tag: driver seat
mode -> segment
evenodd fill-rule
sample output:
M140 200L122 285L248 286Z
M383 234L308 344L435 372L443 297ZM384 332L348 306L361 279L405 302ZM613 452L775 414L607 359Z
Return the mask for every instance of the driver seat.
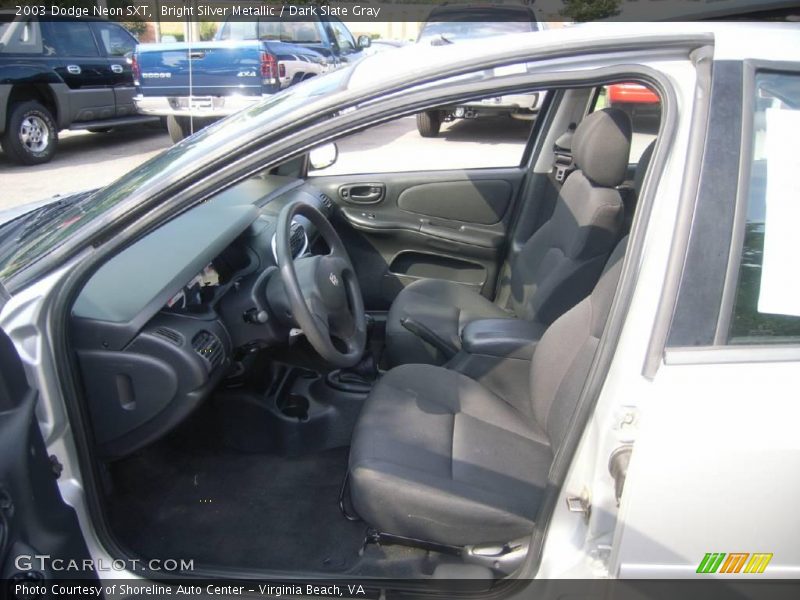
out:
M367 523L382 533L453 546L489 543L506 543L531 533L548 481L550 467L567 431L605 326L620 275L627 238L617 245L593 293L553 323L545 332L533 356L530 379L531 403L520 410L463 374L437 366L412 364L391 369L377 384L364 405L354 432L349 462L350 494L353 507Z
M594 286L612 249L621 237L624 210L618 187L625 179L632 135L630 118L620 109L608 108L591 113L581 121L574 134L572 144L577 169L568 176L560 191L551 216L527 241L513 260L510 274L511 312L464 285L439 279L421 279L399 292L389 311L386 327L386 357L391 366L408 363L443 364L460 349L462 328L476 319L521 318L539 326L541 333L551 323L589 294Z

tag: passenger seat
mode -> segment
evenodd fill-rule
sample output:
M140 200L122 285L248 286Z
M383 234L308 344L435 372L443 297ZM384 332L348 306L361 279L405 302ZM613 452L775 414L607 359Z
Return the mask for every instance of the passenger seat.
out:
M439 279L424 279L407 286L396 298L388 314L386 336L386 357L391 366L409 363L442 364L457 353L461 346L460 334L466 325L476 320L488 318L520 318L538 325L543 333L546 327L588 295L594 287L611 251L621 236L623 221L623 204L617 187L624 181L629 159L631 139L631 121L626 113L616 108L607 108L588 115L578 126L571 141L576 170L569 174L561 189L551 216L527 241L512 263L510 282L510 310L501 307L464 285Z

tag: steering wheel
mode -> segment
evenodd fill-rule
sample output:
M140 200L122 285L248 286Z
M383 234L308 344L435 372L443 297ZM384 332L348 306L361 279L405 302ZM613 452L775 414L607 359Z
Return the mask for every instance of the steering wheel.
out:
M301 201L295 201L288 204L282 209L278 219L275 251L292 323L301 329L312 346L326 361L339 368L353 366L359 362L364 353L367 328L362 295L355 272L343 243L331 224L321 212L311 205ZM290 243L292 220L297 215L303 215L314 225L331 250L328 255L293 258ZM345 351L335 347L333 338L338 339L344 345Z

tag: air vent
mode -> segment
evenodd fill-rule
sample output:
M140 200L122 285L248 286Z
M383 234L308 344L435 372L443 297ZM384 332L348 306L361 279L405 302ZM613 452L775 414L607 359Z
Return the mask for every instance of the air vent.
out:
M196 334L192 340L192 349L208 363L210 371L221 365L224 359L224 350L221 342L217 336L210 332L203 330Z
M304 227L299 223L293 221L290 231L290 245L293 258L296 258L305 252L307 240Z
M321 203L328 213L329 215L333 211L334 205L333 200L327 195L321 192L319 196Z
M165 327L159 327L154 330L154 334L167 340L173 343L178 346L182 346L184 341L182 335L176 331L172 329Z
M290 246L293 259L303 255L306 251L308 247L308 239L304 227L299 223L293 220L290 230ZM277 239L277 235L273 235L271 243L274 258L277 264L277 252L276 247Z

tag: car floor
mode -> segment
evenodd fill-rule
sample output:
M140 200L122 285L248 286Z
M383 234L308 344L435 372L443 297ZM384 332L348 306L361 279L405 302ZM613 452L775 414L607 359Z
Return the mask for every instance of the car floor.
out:
M112 530L125 548L141 558L175 558L194 559L194 568L215 567L313 573L343 573L400 578L429 576L442 557L415 548L370 545L360 554L368 525L347 520L338 509L338 496L348 459L348 448L340 448L294 457L243 453L223 447L212 407L206 406L176 432L130 457L110 464L111 486L108 509Z

